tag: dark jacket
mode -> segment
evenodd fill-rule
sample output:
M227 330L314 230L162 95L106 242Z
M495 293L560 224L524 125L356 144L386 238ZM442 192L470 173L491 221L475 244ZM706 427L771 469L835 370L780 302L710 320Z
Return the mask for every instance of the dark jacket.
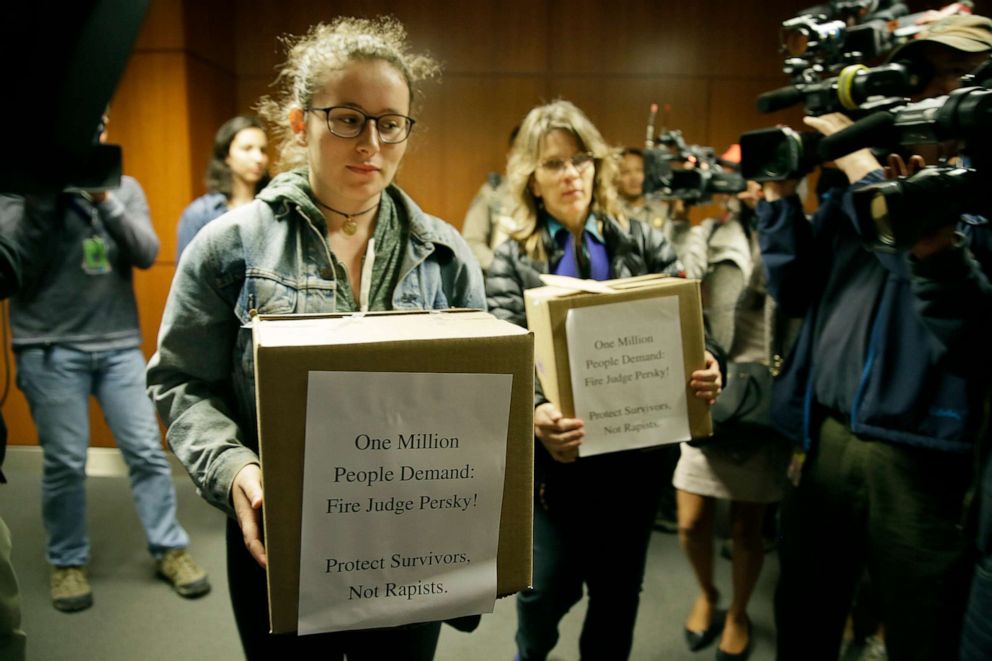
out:
M139 183L131 177L123 176L120 185L101 202L95 203L81 194L65 193L49 198L0 197L0 224L8 235L15 237L22 256L23 280L21 290L11 301L12 344L16 350L31 346L57 344L92 351L137 347L141 342L137 305L134 290L134 268L146 269L153 265L159 249L159 241L153 228L145 195Z
M946 338L974 335L973 318L944 313L944 332L939 336L920 318L920 303L913 291L910 259L906 253L871 253L882 267L872 296L871 315L866 326L865 359L849 410L835 412L847 420L853 433L869 438L954 452L971 450L979 424L986 379L977 361L957 360L949 349ZM815 433L827 411L815 400L813 370L827 369L814 353L814 332L820 319L842 310L845 297L830 299L823 296L828 279L858 281L859 273L838 271L846 256L866 250L851 226L856 227L849 191L882 178L877 171L843 194L829 197L809 223L796 196L770 203L759 204L758 224L770 291L786 313L805 315L800 335L773 388L773 420L785 434L808 449L815 441ZM958 227L986 274L992 264L992 239L987 224L963 218ZM929 294L939 299L954 292L949 288L939 293L940 283L928 282ZM868 262L878 272L877 264Z
M636 475L656 476L661 470L665 455L656 448L599 455L568 464L555 462L541 443L535 443L535 479L542 506L550 510L577 513L586 511L575 505L574 495L629 490L631 480L637 481ZM540 228L548 260L534 260L527 256L519 243L513 240L506 241L497 250L486 280L487 303L491 314L522 326L527 326L524 299L524 290L543 286L539 275L553 271L564 255L564 250L557 245L545 228ZM635 220L630 221L630 228L626 232L613 218L602 218L602 233L610 265L609 274L611 278L629 277L654 273L681 275L684 270L671 245L661 232ZM724 380L726 362L723 352L707 334L706 347L719 361ZM535 379L535 407L546 401L539 380ZM596 488L590 489L590 480L595 480Z
M545 229L541 228L547 260L535 260L527 256L522 246L515 240L506 241L496 251L494 259L486 278L486 293L489 311L499 318L527 327L523 292L527 289L543 286L539 276L553 271L564 255L564 249L559 246ZM636 220L630 220L630 228L627 232L611 217L602 218L602 234L610 261L610 278L618 278L657 273L680 275L684 270L673 249L662 233Z

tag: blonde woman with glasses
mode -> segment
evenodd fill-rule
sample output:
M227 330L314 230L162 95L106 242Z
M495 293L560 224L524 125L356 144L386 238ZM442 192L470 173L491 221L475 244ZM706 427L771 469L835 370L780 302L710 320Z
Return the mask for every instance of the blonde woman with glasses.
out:
M558 641L558 622L588 589L589 603L579 643L581 658L621 660L629 656L650 534L660 492L663 453L656 450L637 450L578 458L578 448L584 436L583 420L566 418L538 389L535 401L536 462L535 466L534 587L518 596L517 646L520 660L545 659ZM616 156L584 113L565 100L532 109L524 120L511 152L508 167L509 186L517 204L520 231L498 248L485 285L491 313L525 326L524 289L541 286L540 274L548 273L600 280L652 273L680 274L683 268L663 234L635 220L626 220L617 214ZM696 396L711 402L719 393L722 381L717 359L708 350L706 368L692 373L690 384Z

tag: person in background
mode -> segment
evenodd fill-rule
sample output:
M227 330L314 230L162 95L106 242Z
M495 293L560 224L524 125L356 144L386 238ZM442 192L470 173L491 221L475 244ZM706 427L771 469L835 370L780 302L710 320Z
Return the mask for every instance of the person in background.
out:
M254 314L485 307L482 272L466 243L451 225L422 211L393 181L405 154L412 129L415 84L437 73L438 65L428 56L410 52L404 27L393 18L365 19L341 17L328 24L315 24L305 36L290 38L288 58L278 78L285 83L281 97L264 101L260 112L282 136L282 172L250 203L237 208L205 227L179 264L166 304L155 355L148 368L148 389L168 429L167 440L206 500L227 514L227 559L231 601L244 652L248 659L354 658L432 660L441 622L303 636L270 634L266 577L267 553L260 520L264 495L258 450L252 331L244 326Z
M240 115L227 120L217 131L205 179L207 193L193 201L184 211L178 224L177 262L194 236L208 223L230 210L251 202L255 195L266 186L269 180L268 169L268 140L262 124L257 117Z
M94 395L128 466L132 495L158 574L183 597L198 597L210 591L209 578L186 551L190 539L176 518L176 495L154 411L145 393L144 360L133 283L133 269L151 267L159 249L144 193L137 181L124 175L118 190L66 192L53 197L0 197L0 221L5 235L16 237L24 269L20 292L11 299L12 342L17 368L17 382L28 402L44 455L42 486L42 513L47 536L47 558L51 566L51 600L56 609L69 612L90 608L94 601L87 571L91 545L87 532L85 481L90 424L87 400ZM97 134L105 141L106 116Z
M484 271L488 270L492 262L494 250L509 237L515 228L512 207L513 202L509 192L506 179L498 173L493 172L487 176L487 180L479 190L472 202L463 222L462 235L472 250ZM512 147L520 126L515 126L509 136L508 150Z
M750 622L745 611L761 571L764 556L763 521L767 504L782 499L790 450L788 443L771 429L765 434L751 438L724 438L708 445L681 444L681 455L673 480L677 490L680 540L701 588L685 624L685 635L690 651L698 651L712 643L723 631L716 658L725 660L749 658L753 645ZM761 187L755 182L748 182L748 189L726 203L727 213L718 219L708 219L693 229L706 236L708 266L702 282L704 309L713 337L727 350L732 374L734 363L755 363L766 366L775 364L773 302L766 294L757 235L751 226ZM726 613L718 610L718 592L714 583L713 538L717 499L730 500L733 598Z
M644 194L645 170L644 151L634 147L627 147L621 150L617 186L621 211L626 218L637 220L659 230L664 230L670 214L670 202Z
M589 590L589 602L579 642L581 658L621 660L629 657L651 528L662 482L657 478L664 455L656 449L625 451L580 458L577 452L584 436L584 421L563 416L555 403L546 400L538 382L534 412L535 437L534 587L518 595L516 643L521 661L544 660L558 642L558 622L582 596L584 584ZM571 102L558 101L532 109L524 120L509 159L508 180L515 199L520 230L498 248L485 282L489 309L497 317L526 327L524 290L541 286L540 274L547 273L601 280L654 273L679 274L683 268L663 234L635 220L619 219L616 197L616 158L590 120ZM688 385L695 395L711 403L720 391L722 378L717 360L708 350L704 369L693 372ZM708 343L710 350L720 353L716 346Z
M645 194L644 187L646 174L644 152L637 148L629 147L622 150L617 187L619 195L620 213L626 218L635 219L662 232L676 252L684 268L684 276L692 278L702 278L703 267L699 256L693 253L692 246L691 224L688 216L689 206L681 199L663 199L656 193ZM672 167L686 167L681 162L673 161Z
M622 215L628 219L637 220L664 233L672 228L668 222L670 202L644 195L643 189L645 177L644 156L642 149L627 147L620 152L619 171L617 182L618 199ZM675 491L669 483L678 459L678 447L670 446L659 451L669 455L660 478L665 484L660 496L658 510L655 517L654 528L661 532L672 534L678 532ZM671 236L667 233L665 237L671 241Z

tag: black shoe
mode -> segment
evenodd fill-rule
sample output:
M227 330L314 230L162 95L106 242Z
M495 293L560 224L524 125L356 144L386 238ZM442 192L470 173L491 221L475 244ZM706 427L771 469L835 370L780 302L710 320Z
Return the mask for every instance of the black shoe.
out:
M748 641L746 647L740 653L730 653L717 648L716 653L716 661L747 661L753 650L753 637L752 626L749 618L747 621Z
M684 629L685 637L689 650L693 652L699 651L710 645L719 635L723 628L725 616L725 611L715 610L710 625L707 629L701 632L692 631L687 628Z

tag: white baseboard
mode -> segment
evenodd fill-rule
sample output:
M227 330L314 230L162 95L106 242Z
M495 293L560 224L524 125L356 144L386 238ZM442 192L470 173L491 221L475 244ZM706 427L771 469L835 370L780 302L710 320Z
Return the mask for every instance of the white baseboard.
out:
M90 477L126 477L128 473L127 465L118 449L114 448L88 448L86 474ZM4 463L4 472L9 477L16 474L18 470L26 470L41 473L43 461L43 452L39 446L27 446L9 445ZM166 452L174 477L187 477L186 471L171 452Z

